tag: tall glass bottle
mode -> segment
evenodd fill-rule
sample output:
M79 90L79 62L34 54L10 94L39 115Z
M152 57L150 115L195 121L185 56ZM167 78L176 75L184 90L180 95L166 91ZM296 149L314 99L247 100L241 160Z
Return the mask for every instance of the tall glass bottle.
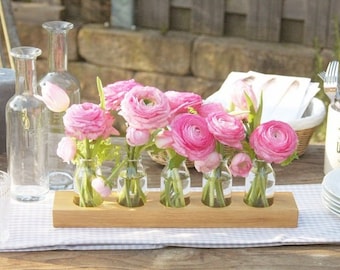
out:
M68 59L67 44L67 34L69 30L73 28L73 24L65 21L52 21L43 23L42 27L48 32L48 61L49 69L47 74L40 79L38 87L39 95L42 89L47 83L56 85L67 93L70 99L70 105L80 103L80 85L78 80L71 74L67 70ZM49 129L48 134L48 170L50 186L51 190L69 189L73 187L73 177L74 165L63 162L56 154L57 146L59 141L64 135L64 127L62 118L65 112L55 112L49 111L49 118L48 125Z
M8 172L11 179L11 193L18 201L34 201L41 200L49 190L49 184L46 170L47 142L47 128L48 110L44 103L36 97L37 91L36 66L36 59L41 53L40 49L32 47L16 47L11 50L11 54L14 59L16 75L15 94L6 104L6 121Z

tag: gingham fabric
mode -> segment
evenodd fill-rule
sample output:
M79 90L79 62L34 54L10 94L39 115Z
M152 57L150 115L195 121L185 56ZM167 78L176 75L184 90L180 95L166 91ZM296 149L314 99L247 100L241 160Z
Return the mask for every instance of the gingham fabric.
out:
M340 217L330 212L321 203L321 184L295 185L277 186L277 191L289 191L293 192L299 211L298 228L246 228L219 228L215 229L181 228L162 229L128 228L54 228L52 221L52 211L54 192L50 192L45 200L33 203L23 203L12 201L12 209L10 217L10 239L5 243L0 244L0 251L22 251L55 250L61 249L72 250L128 249L152 249L170 246L208 248L234 248L291 245L326 244L340 244ZM239 191L243 187L234 187L235 191Z

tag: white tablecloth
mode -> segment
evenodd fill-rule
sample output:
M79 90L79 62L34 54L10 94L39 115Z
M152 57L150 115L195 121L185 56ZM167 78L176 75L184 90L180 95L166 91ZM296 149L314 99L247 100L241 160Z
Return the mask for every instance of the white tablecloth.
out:
M289 191L293 192L299 211L298 227L273 229L256 228L219 228L215 229L181 228L160 229L122 228L54 228L52 221L52 212L54 192L50 192L45 200L32 203L23 203L12 201L12 209L10 219L10 239L5 243L0 244L0 251L26 251L66 249L71 250L129 249L151 249L171 246L209 248L233 248L290 245L329 244L340 244L340 217L330 212L321 203L321 184L312 185L295 185L277 186L277 191ZM242 187L235 187L236 191Z

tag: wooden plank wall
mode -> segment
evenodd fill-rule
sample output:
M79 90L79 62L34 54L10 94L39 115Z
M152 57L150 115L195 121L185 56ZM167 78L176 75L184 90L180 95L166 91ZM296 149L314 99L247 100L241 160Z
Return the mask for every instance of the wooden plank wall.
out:
M136 22L137 26L166 30L174 30L170 28L172 18L171 14L177 10L186 10L190 14L188 31L199 34L218 36L226 36L226 33L245 33L243 37L252 40L256 40L272 42L286 42L281 38L294 34L300 38L299 43L309 46L313 46L316 39L321 47L334 47L335 26L335 22L340 19L340 0L136 0ZM235 16L238 21L243 20L245 23L240 23L228 24ZM299 24L301 33L295 33L299 30L293 26ZM227 31L229 27L233 27L232 31ZM245 29L237 29L237 27L242 27L242 24Z

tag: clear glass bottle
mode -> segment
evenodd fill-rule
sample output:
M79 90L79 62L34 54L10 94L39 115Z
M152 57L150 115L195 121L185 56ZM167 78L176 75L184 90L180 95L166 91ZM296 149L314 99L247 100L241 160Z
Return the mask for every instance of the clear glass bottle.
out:
M232 175L229 168L226 160L222 160L218 167L208 172L202 174L202 193L201 200L204 205L217 208L220 207L225 207L231 204L232 188Z
M11 50L11 54L14 59L16 75L15 94L6 104L6 117L7 149L8 171L11 180L11 192L14 198L20 201L37 201L42 199L49 190L49 184L46 170L47 142L47 130L48 110L44 103L37 97L36 59L41 53L40 49L32 47L16 47Z
M41 90L45 86L47 82L58 86L66 92L70 99L70 105L80 103L80 85L78 80L71 74L67 70L68 59L67 42L67 32L73 28L73 24L65 21L53 21L43 23L42 27L48 31L49 40L48 41L48 60L49 70L47 74L40 79L38 87L38 93L41 94ZM49 111L49 118L48 125L49 129L48 134L48 170L50 185L50 189L54 190L69 189L73 188L73 177L74 165L63 162L56 154L57 146L59 141L64 135L64 126L62 118L65 112L55 112Z
M187 168L185 161L182 161L178 167L170 168L169 162L165 165L161 172L160 195L160 203L167 207L178 208L187 206L190 202L191 179L189 170Z
M135 160L127 159L126 165L121 170L118 176L117 182L118 204L127 207L137 207L142 206L146 203L147 185L147 176L146 172L142 163L142 159L140 158Z

